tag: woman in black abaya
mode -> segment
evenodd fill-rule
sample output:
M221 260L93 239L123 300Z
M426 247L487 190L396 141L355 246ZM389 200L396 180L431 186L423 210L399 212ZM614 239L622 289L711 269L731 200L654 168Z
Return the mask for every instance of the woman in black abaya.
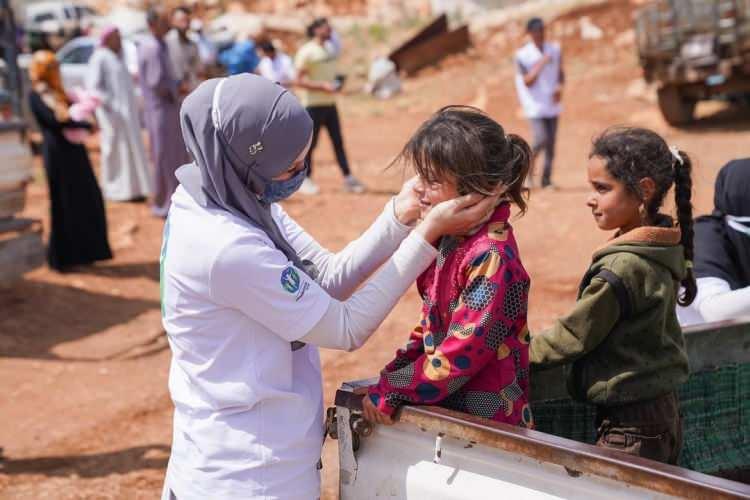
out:
M29 97L31 110L37 120L43 136L42 152L49 191L51 211L51 228L47 255L49 266L59 271L113 257L107 239L106 217L101 193L84 146L69 141L65 136L65 130L90 128L90 124L71 120L68 111L70 105L62 86L58 64L53 53L48 51L39 51L34 54L29 70L32 89Z

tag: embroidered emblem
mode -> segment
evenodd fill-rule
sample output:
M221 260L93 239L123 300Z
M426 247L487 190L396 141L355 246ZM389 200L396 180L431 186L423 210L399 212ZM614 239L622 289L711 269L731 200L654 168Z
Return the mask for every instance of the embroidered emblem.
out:
M264 150L264 148L261 142L257 142L249 147L249 155L254 156L258 153Z
M300 279L299 275L296 270L292 267L288 267L282 272L280 282L283 288L288 292L294 294L299 290L300 284Z

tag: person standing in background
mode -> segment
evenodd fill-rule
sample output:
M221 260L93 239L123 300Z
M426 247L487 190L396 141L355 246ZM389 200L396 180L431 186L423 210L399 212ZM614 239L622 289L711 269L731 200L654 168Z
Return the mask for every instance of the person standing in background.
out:
M287 88L293 84L296 77L296 74L293 61L288 55L278 50L271 41L265 41L258 46L263 56L258 67L260 75L270 80L278 83Z
M172 12L171 24L173 29L167 34L165 38L173 68L174 75L178 82L181 95L186 95L194 89L199 84L199 75L202 71L198 45L189 37L190 21L190 11L185 7L178 7Z
M108 241L106 217L103 199L84 144L71 143L65 136L65 130L91 129L91 123L73 121L69 114L70 103L63 89L59 66L54 54L50 51L39 51L34 53L29 68L31 87L29 98L30 109L40 128L43 137L42 148L43 163L49 190L51 223L47 255L48 263L51 268L60 271L69 271L72 267L113 258Z
M164 38L169 30L169 22L166 14L162 10L152 9L147 12L147 21L152 35L143 40L139 48L139 72L144 104L144 120L149 135L151 156L154 166L154 191L152 211L155 216L166 217L170 208L171 197L178 185L175 172L178 167L188 162L188 155L180 131L179 118L180 95L178 89L177 80L174 76L166 43Z
M256 46L253 36L249 33L238 35L237 40L230 48L225 50L219 54L219 61L227 70L229 76L244 73L257 73L257 69L260 59L256 51Z
M532 150L534 157L532 164L532 171L528 177L528 187L533 187L533 167L540 152L544 151L545 157L541 183L542 188L553 187L551 179L559 117L561 110L561 93L565 78L562 65L562 53L559 45L545 41L545 27L541 18L533 18L527 24L527 32L532 40L515 53L516 79L516 89L525 116L529 119L532 131Z
M295 64L298 75L296 85L301 88L300 99L314 121L312 144L308 157L309 164L308 177L300 189L302 194L317 194L320 190L311 178L312 170L312 155L317 143L322 126L327 129L334 147L336 158L344 178L344 187L347 192L363 193L366 189L351 173L342 138L340 121L336 104L336 94L341 91L343 84L343 77L337 74L337 63L338 53L330 48L336 44L330 44L332 29L326 18L318 18L308 27L307 34L310 40L298 50L295 60Z
M203 71L205 73L207 73L209 68L216 64L217 56L217 51L215 46L206 36L204 30L204 23L199 19L191 19L190 26L192 32L191 37L198 47L198 52Z
M96 112L97 120L100 128L101 152L101 183L105 198L114 201L131 201L145 198L151 194L149 172L142 138L136 98L131 75L124 61L120 33L116 27L112 26L104 29L100 37L100 47L96 49L90 61L86 84L87 89L100 97L101 103Z

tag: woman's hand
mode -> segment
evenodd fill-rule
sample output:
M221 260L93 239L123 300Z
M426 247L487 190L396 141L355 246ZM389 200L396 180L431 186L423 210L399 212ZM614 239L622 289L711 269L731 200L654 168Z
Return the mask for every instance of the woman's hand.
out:
M500 193L489 196L474 193L439 203L433 207L422 222L414 230L419 233L430 243L434 243L441 237L445 235L467 235L488 221L494 211L500 197Z
M403 184L402 189L394 199L394 204L395 216L400 223L406 225L412 225L420 217L420 206L418 193L415 189L419 180L418 176L414 176Z

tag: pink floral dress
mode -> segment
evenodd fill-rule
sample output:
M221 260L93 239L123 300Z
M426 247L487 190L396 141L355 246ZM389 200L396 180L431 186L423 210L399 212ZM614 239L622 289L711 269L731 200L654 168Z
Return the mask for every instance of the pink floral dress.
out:
M378 383L370 388L369 397L381 412L390 415L402 404L431 404L510 424L534 427L528 396L529 378L527 308L530 279L521 262L512 229L508 222L510 203L503 203L495 211L490 221L471 237L461 239L445 237L440 241L438 260L416 280L424 303L421 321L411 333L409 342L383 370Z

